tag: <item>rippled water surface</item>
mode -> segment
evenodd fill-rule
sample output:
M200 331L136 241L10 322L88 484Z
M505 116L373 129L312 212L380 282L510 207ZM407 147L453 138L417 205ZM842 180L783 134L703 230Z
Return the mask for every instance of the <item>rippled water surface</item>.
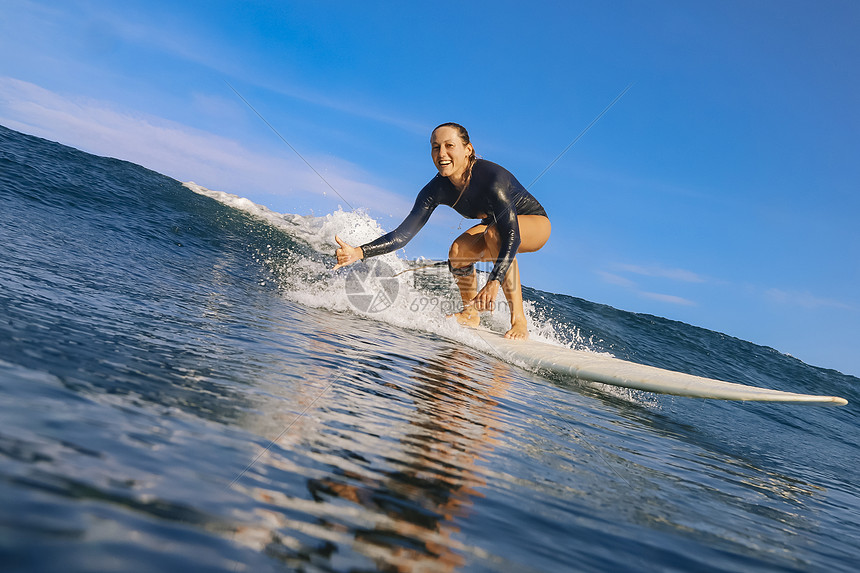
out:
M803 364L776 351L678 323L630 314L565 296L526 289L532 320L596 345L594 349L663 367L786 390L845 396L849 406L828 408L693 400L606 388L592 390L570 380L551 380L509 365L426 327L424 315L356 316L326 270L329 264L311 236L337 218L261 220L132 164L95 157L0 128L0 571L854 571L860 555L860 504L858 498L857 379Z

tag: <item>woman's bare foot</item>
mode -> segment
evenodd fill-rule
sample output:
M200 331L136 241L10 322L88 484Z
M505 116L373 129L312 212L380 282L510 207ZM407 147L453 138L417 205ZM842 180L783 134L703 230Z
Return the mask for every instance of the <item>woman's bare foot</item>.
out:
M526 320L524 316L520 317L512 318L512 328L505 333L505 338L523 340L528 338L529 334Z
M463 311L448 315L449 318L454 316L459 324L475 328L479 326L480 322L480 315L473 307L466 307Z

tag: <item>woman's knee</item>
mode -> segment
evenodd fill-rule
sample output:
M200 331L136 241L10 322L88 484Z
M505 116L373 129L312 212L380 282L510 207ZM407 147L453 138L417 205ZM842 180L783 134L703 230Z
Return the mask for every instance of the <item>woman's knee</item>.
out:
M483 238L487 247L491 251L498 252L500 245L500 236L496 225L491 225L486 229L484 233Z
M455 240L450 247L448 255L449 260L455 260L460 257L461 247L459 244L459 240Z
M468 251L465 247L462 237L454 241L449 249L448 259L456 263L458 267L460 262L464 265L468 264L469 261L462 259L467 258Z
M449 253L448 257L450 261L454 262L455 266L465 266L476 261L480 258L484 248L484 243L480 236L474 236L463 234L454 241L449 249Z

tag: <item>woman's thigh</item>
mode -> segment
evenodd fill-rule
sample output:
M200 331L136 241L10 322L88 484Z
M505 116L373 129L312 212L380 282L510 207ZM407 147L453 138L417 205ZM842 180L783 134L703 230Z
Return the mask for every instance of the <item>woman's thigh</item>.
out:
M486 257L488 248L485 236L488 226L484 224L479 224L470 228L463 233L455 240L450 249L449 257L455 258L461 260L467 260L476 261Z
M549 219L541 215L518 215L518 222L520 233L520 244L518 252L533 252L538 250L544 246L550 236L551 230L551 225Z
M459 236L452 245L450 255L459 260L486 261L493 261L497 258L499 249L499 236L495 225L478 224L472 227ZM540 215L519 215L518 220L520 235L520 245L517 252L533 252L539 250L547 241L551 232L551 225L548 218Z

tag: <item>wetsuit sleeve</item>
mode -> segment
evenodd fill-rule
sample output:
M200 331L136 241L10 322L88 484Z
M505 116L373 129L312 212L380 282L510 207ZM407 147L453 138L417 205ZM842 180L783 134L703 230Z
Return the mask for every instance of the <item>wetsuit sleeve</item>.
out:
M509 187L503 177L497 177L490 187L490 201L500 242L499 254L487 281L496 280L502 282L518 250L520 243L520 237L516 205L508 191Z
M360 246L366 259L368 258L392 252L404 247L426 223L439 203L440 190L434 177L422 190L419 194L411 211L400 225L394 230L371 242Z

